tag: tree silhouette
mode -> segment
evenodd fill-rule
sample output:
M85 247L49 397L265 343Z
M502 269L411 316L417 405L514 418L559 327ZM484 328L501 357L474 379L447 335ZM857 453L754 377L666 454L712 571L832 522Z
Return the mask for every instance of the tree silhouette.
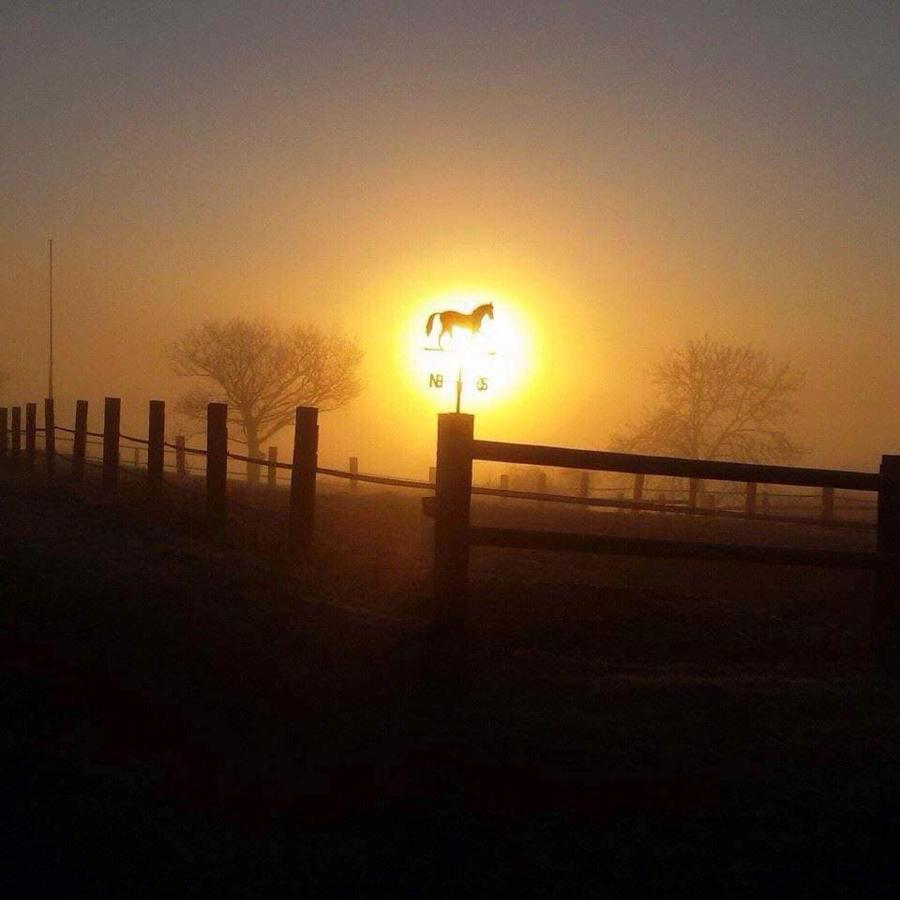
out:
M640 421L613 437L613 445L620 450L703 459L718 459L764 463L794 463L806 452L790 433L791 417L796 410L794 399L803 382L803 375L789 362L776 361L768 352L749 345L722 344L704 336L670 352L652 371L653 381L659 392L658 402L646 410Z
M336 409L355 397L362 390L357 374L363 354L351 341L335 332L325 332L312 325L297 325L283 329L271 322L238 317L224 322L208 321L192 329L168 348L168 355L178 376L203 378L209 387L189 391L178 404L177 411L193 418L205 418L207 403L217 399L229 404L229 423L240 427L246 440L248 456L259 458L263 444L292 421L295 406L315 406L324 411ZM252 483L258 481L258 466L250 464L247 476Z

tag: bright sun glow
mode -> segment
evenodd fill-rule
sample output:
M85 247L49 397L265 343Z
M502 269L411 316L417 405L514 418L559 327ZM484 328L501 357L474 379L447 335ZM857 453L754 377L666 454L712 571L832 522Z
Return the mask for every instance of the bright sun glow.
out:
M487 292L465 291L426 298L413 310L408 331L408 352L413 362L413 375L422 392L430 396L439 410L452 410L455 406L456 382L461 370L463 382L462 411L483 409L510 398L523 384L528 374L529 334L522 316L508 299ZM441 312L454 311L467 316L485 304L493 304L493 318L485 313L478 333L455 324L442 336ZM426 323L433 312L432 332L426 336Z

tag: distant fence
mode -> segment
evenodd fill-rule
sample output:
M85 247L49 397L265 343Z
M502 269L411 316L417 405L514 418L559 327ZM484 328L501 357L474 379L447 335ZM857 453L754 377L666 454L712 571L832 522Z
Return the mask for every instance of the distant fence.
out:
M671 484L662 489L650 490L644 473L634 473L629 497L622 487L598 487L591 484L589 471L582 471L576 494L549 490L547 471L540 469L533 480L534 490L510 489L510 474L499 474L499 486L473 485L472 493L484 496L579 506L586 509L610 509L637 514L641 511L748 519L777 522L798 522L798 512L806 513L805 521L812 521L810 514L826 525L842 528L873 528L875 522L837 517L839 512L870 513L876 506L845 495L837 502L834 487L824 486L816 494L778 493L757 489L757 483L747 483L742 490L709 489L700 478L680 479L687 482L686 489ZM31 404L23 406L1 412L6 424L6 451L17 455L24 439L26 458L33 464L37 435L53 442L46 459L51 470L57 456L67 457L55 446L59 442L73 444L70 457L79 477L85 464L107 462L106 470L111 473L110 454L117 451L114 443L108 453L93 454L90 448L104 448L108 432L117 429L122 406L116 397L104 404L104 429L98 433L87 429L87 401L76 401L74 429L59 425L37 428L37 404ZM145 464L152 480L160 463L149 459L150 447L163 446L161 468L175 471L180 478L192 473L206 473L206 449L188 446L184 435L176 435L171 443L152 429L165 427L165 406L163 401L151 401L147 439L118 431L118 460L121 468L141 469ZM348 469L317 467L317 474L346 480L352 494L361 483L434 491L436 467L430 467L428 480L360 473L358 456L350 456ZM277 447L269 446L265 458L229 452L227 460L246 463L248 476L264 473L268 486L290 481L294 463L279 462ZM44 416L54 418L54 404L44 401ZM201 466L191 466L191 458L201 458ZM229 477L240 477L242 473L229 469ZM245 443L229 435L228 443Z
M88 430L88 401L76 401L74 428L56 424L55 403L49 399L44 401L44 427L38 427L37 404L28 402L24 407L0 408L0 462L19 462L27 469L34 469L38 456L37 437L43 436L43 462L50 477L57 474L57 458L64 457L70 465L68 480L82 481L87 463L99 464L103 488L112 495L118 491L120 471L127 468L122 450L131 451L133 468L138 468L146 452L146 479L150 491L159 491L165 482L165 469L173 469L177 480L185 479L198 468L188 464L191 457L203 459L201 471L205 477L205 518L211 534L223 535L227 519L229 460L242 462L266 472L266 485L275 487L279 472L286 472L290 485L287 537L289 549L301 555L307 553L312 546L317 474L350 480L352 490L359 482L434 492L434 482L359 473L357 458L351 458L348 471L318 466L318 409L298 406L295 413L293 458L290 463L278 461L276 448L270 446L266 459L228 451L227 404L212 403L207 406L206 448L188 446L183 435L176 436L173 442L166 440L165 401L150 400L146 438L121 431L121 399L105 398L103 410L103 430L98 432ZM59 452L57 441L71 441L71 455ZM99 458L90 456L90 448L102 448Z
M101 447L102 488L112 494L118 490L123 444L132 451L135 467L147 452L146 480L151 493L163 487L166 468L174 468L176 480L188 477L190 456L204 460L206 521L212 534L222 536L227 522L229 459L264 469L268 486L276 486L280 470L287 473L290 481L287 538L288 550L302 556L310 551L313 542L317 475L348 479L352 492L361 482L434 492L425 502L425 511L435 519L434 577L438 616L449 623L465 620L470 546L574 551L673 559L703 559L876 570L875 624L880 633L897 629L900 605L900 456L884 456L879 474L637 455L474 440L474 417L462 414L439 415L436 465L424 481L359 473L358 457L350 457L348 470L318 467L318 409L307 407L296 408L292 462L278 462L275 447L263 458L228 452L228 408L220 402L207 405L206 448L189 447L182 435L170 442L165 439L165 402L150 401L146 438L121 432L121 400L105 398L102 432L88 431L88 402L77 400L73 428L57 425L54 400L43 401L43 428L37 427L37 404L29 403L22 407L0 408L0 462L17 462L34 469L37 458L37 435L43 434L43 461L49 476L57 476L57 457L64 456L70 463L69 479L82 480L90 446ZM835 490L872 492L877 495L877 550L872 552L726 544L475 526L470 525L471 496L477 495L630 511L730 517L808 523L811 519L777 515L758 503L758 484L815 488L821 492L821 524L865 528L867 523L841 521L835 518ZM507 475L500 476L501 488L472 485L472 468L475 460L581 470L578 495L547 493L544 474L538 491L510 490ZM590 471L630 474L634 478L632 499L597 497L590 490ZM722 509L713 501L700 506L703 480L743 483L742 509ZM645 500L646 476L688 479L686 504ZM57 440L71 441L71 455L60 453Z

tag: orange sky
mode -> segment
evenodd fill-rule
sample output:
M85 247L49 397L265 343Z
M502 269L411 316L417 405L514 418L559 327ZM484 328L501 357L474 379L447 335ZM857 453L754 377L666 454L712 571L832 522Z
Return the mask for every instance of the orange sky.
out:
M57 392L62 401L117 393L136 411L152 396L174 398L180 389L161 358L164 344L204 317L241 314L338 324L366 348L364 395L322 422L322 459L336 465L353 452L366 470L421 474L432 456L436 407L396 352L397 330L407 327L409 310L455 289L494 292L533 325L534 364L525 389L477 415L480 436L598 447L649 399L646 371L667 347L705 332L727 341L752 341L798 361L808 375L798 424L812 463L874 468L881 452L900 451L900 362L900 266L898 15L894 6L873 4L868 17L845 15L839 8L712 11L699 3L554 10L526 3L516 12L424 4L366 12L337 8L312 15L262 3L252 13L233 3L81 11L33 2L4 11L0 72L6 85L1 156L5 202L0 210L0 292L3 365L13 376L6 401L40 398L46 387L46 238L56 240Z

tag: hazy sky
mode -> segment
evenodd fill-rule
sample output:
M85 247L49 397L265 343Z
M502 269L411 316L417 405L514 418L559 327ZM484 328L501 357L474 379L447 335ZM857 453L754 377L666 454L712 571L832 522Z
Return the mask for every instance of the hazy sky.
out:
M0 290L2 366L14 375L7 401L41 398L46 382L46 240L52 235L56 254L57 392L61 398L118 394L140 415L149 396L174 398L182 387L166 370L161 347L203 317L241 314L338 324L365 346L367 392L350 407L323 421L323 457L331 463L357 452L364 468L417 473L432 454L437 403L399 362L393 335L412 305L466 285L510 297L536 326L534 378L520 394L478 418L480 436L600 447L648 399L646 371L667 347L705 332L725 340L749 340L797 360L808 373L800 425L813 462L873 468L882 452L900 452L900 179L900 5L894 2L427 3L39 2L0 2Z

